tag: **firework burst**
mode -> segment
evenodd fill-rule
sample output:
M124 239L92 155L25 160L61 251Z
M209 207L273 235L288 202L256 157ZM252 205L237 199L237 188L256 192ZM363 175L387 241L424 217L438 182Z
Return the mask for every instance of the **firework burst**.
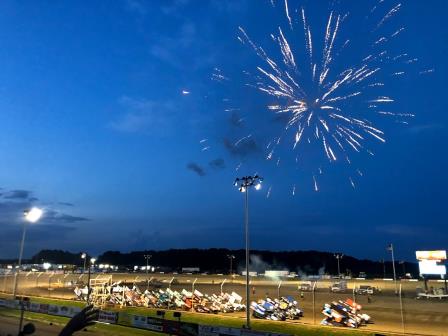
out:
M246 85L256 89L270 101L265 109L284 121L283 128L273 127L271 137L265 146L265 158L279 166L281 160L279 147L289 148L295 158L295 162L299 164L298 156L303 146L317 143L327 161L331 163L341 161L351 164L350 154L364 152L373 155L373 151L368 146L371 140L386 143L385 131L378 125L381 117L393 117L396 122L407 123L406 119L414 116L410 113L396 113L392 107L395 99L388 94L385 79L398 78L406 74L402 67L418 61L404 52L394 56L387 46L402 34L404 27L399 27L386 34L383 28L400 10L402 4L395 4L387 10L382 0L370 9L370 16L382 10L383 15L372 25L368 53L358 57L358 62L344 65L341 54L350 48L351 41L343 31L345 21L349 18L349 14L341 14L334 10L329 12L324 29L314 31L309 22L305 8L291 8L287 0L277 1L271 0L273 8L283 11L284 25L278 25L276 30L270 34L270 40L273 45L258 45L242 25L238 29L238 40L254 51L259 60L259 65L243 70L248 80ZM223 82L229 80L220 69L215 69L211 79ZM233 142L237 146L254 136L252 132L240 137ZM312 181L315 192L319 190L316 175L323 174L320 167L318 172L312 173ZM355 187L354 177L349 176L348 180L351 186ZM296 184L292 188L292 195L296 194ZM428 70L419 73L432 72Z

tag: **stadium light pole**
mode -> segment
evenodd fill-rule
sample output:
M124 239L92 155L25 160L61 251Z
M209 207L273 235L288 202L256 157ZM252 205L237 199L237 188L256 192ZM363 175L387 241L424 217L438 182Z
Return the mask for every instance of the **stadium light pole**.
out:
M239 191L245 194L245 243L246 275L246 328L250 330L250 299L249 276L249 213L248 196L249 190L252 186L257 190L261 189L261 185L263 178L257 175L253 176L245 176L241 178L236 178L234 182L234 186L238 188Z
M228 274L232 275L233 273L233 267L232 269L233 263L233 259L235 259L235 257L232 253L231 255L227 255L228 259L229 257L230 263L230 273Z
M145 254L144 257L146 261L146 275L148 275L148 267L149 267L148 265L149 261L152 256L152 255Z
M87 305L91 304L90 303L90 296L91 288L90 284L91 272L92 265L93 267L96 261L96 258L91 258L90 261L88 271L88 286L87 301Z
M395 263L394 256L394 248L392 243L391 242L387 248L391 253L392 263L393 271L393 275L395 286L395 293L398 294L397 280L396 277Z
M82 253L81 255L81 259L84 259L83 274L85 274L86 268L86 263L87 255L86 253Z
M43 210L39 208L35 207L34 207L29 210L24 211L24 222L23 226L22 237L20 247L18 263L18 267L14 275L13 296L15 299L16 295L17 288L18 282L18 277L20 270L22 261L23 253L25 238L26 234L27 222L32 223L36 223L41 217L43 213Z
M335 253L337 254L334 254L334 256L337 260L338 272L338 277L341 278L340 265L340 259L342 259L344 255L339 253Z

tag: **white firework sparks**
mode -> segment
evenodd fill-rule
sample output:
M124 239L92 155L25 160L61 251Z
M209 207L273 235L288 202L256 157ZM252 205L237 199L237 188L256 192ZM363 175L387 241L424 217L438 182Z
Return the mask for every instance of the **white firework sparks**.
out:
M250 46L263 61L264 65L256 67L260 78L254 85L260 91L276 99L277 103L267 106L270 111L288 116L284 135L290 135L289 141L293 150L305 139L314 138L321 142L324 153L329 161L336 161L339 157L338 152L346 152L347 147L359 152L368 137L385 142L384 132L368 120L355 118L347 108L347 101L365 95L366 88L384 86L377 79L378 74L382 72L382 67L372 65L372 61L386 57L387 52L383 51L364 57L359 65L348 67L336 75L332 67L336 57L335 52L344 15L331 12L329 15L323 40L323 50L318 52L312 38L313 34L303 7L299 12L301 17L292 17L292 12L285 0L284 5L285 14L291 34L298 29L293 25L300 20L305 39L304 43L310 64L298 64L293 49L285 32L278 26L278 32L270 35L277 45L281 55L281 62L277 62L252 40L243 27L239 27L239 37L242 42ZM394 99L387 96L378 95L375 99L367 100L371 108L379 108L384 104L394 102ZM376 26L375 31L401 9L401 3L391 8ZM374 44L387 43L387 37L380 37ZM274 146L270 150L267 158L271 160L276 146L274 141ZM390 112L391 115L408 117L412 114L397 114ZM396 76L403 75L404 70L391 73ZM392 36L398 35L404 28L400 28ZM393 58L407 57L407 53ZM304 81L304 73L311 77ZM408 63L416 61L412 58ZM344 47L348 40L344 40ZM308 71L303 67L310 67Z
M276 115L285 123L283 129L276 128L278 124L272 126L272 133L263 148L267 151L263 157L280 167L280 156L285 154L279 147L285 146L294 152L295 163L299 164L298 153L301 147L313 143L318 144L328 163L340 162L353 164L349 154L363 152L374 155L368 146L370 141L386 142L385 131L379 126L378 117L393 118L395 122L406 124L402 119L414 117L413 113L396 113L391 107L397 100L386 91L385 80L399 79L406 75L405 66L413 65L418 59L412 58L405 52L394 55L388 48L389 44L402 35L404 27L396 27L388 33L384 33L385 27L400 10L402 6L399 2L386 8L383 0L379 1L370 11L369 17L383 12L383 16L375 20L369 31L372 35L366 44L369 48L367 54L358 55L359 62L345 64L345 60L341 56L341 52L349 49L353 40L344 35L343 30L347 20L348 14L330 11L323 31L313 30L305 8L292 8L292 1L284 0L271 0L272 8L276 10L282 10L285 24L277 26L274 32L268 32L269 41L275 46L264 46L251 39L250 32L242 26L238 27L238 40L244 45L252 49L261 62L252 68L241 71L250 81L245 86L253 88L268 98L267 111ZM220 69L215 68L212 79L218 82L228 82L229 78ZM240 136L233 142L235 147L257 135L253 129L244 136ZM320 191L316 175L322 175L322 169L311 173L313 190ZM355 189L355 179L348 177L349 184ZM435 71L431 68L420 71L421 75ZM296 195L296 184L292 185L292 195ZM241 110L233 106L225 111ZM361 170L354 168L357 174L362 177ZM357 54L350 54L350 60ZM272 193L270 188L267 197Z

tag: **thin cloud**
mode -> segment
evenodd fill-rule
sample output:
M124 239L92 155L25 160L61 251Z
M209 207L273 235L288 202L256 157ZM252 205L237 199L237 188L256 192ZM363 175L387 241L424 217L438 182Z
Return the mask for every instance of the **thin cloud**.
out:
M56 210L47 210L44 212L43 219L49 221L63 223L73 223L83 221L88 221L89 219L82 217L69 215Z
M429 131L444 129L446 125L438 123L434 123L432 124L424 124L412 126L408 128L407 127L408 132L415 134L419 134L425 132L431 132Z
M144 16L147 14L148 10L144 2L137 0L126 0L125 3L125 9L129 11L130 12L135 13L139 15Z
M124 96L119 99L119 103L126 112L122 114L115 120L109 123L108 127L118 132L129 133L143 133L160 135L166 132L170 125L172 113L174 111L174 107L172 103L153 101L154 100L132 98L128 96Z
M191 1L187 0L172 0L170 1L166 1L164 2L164 6L161 7L162 12L167 15L171 15L176 14L182 11L187 4Z
M378 226L376 227L376 231L387 234L391 235L406 236L418 236L428 234L431 232L426 228L422 229L422 228L410 226L409 225L397 224L391 224L389 225L384 225Z
M150 49L150 54L156 58L176 68L182 68L191 66L191 64L186 64L183 54L180 50L191 50L191 47L197 42L197 30L196 25L190 22L185 22L180 27L178 31L172 36L157 36Z
M14 223L21 220L21 215L23 211L30 208L37 199L36 197L31 197L34 193L29 190L17 189L15 190L6 191L4 196L0 200L0 205L1 221L8 223ZM40 221L42 223L47 222L64 224L90 220L87 218L68 214L58 209L57 205L60 205L73 207L73 204L65 202L54 202L41 206L44 210L43 215Z
M6 192L3 196L4 199L17 199L22 200L29 199L32 193L31 191L27 190L13 190Z
M57 204L59 205L73 207L74 205L73 203L67 202L58 202Z

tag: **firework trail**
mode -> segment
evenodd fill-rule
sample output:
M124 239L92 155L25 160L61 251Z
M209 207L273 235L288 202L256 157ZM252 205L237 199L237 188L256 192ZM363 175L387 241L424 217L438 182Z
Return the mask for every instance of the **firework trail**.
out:
M250 36L249 32L242 26L238 27L238 40L254 51L259 60L259 65L243 71L249 80L245 85L255 89L267 97L272 102L266 106L267 110L285 120L283 129L279 129L266 145L266 159L280 165L280 154L276 154L280 146L288 148L294 152L301 150L301 146L317 142L325 158L330 162L343 161L351 165L351 153L366 152L373 156L372 150L368 148L369 140L386 142L385 131L378 126L377 117L394 118L396 122L408 123L402 119L413 117L412 113L400 113L392 112L391 106L396 100L387 93L383 80L387 78L400 77L407 73L401 68L397 68L392 65L408 65L419 61L405 53L394 55L386 48L391 40L398 38L405 29L404 27L392 29L392 33L384 34L384 27L400 10L402 6L399 2L386 10L384 0L380 0L370 11L371 16L381 11L385 14L374 23L370 33L374 35L368 55L359 55L359 63L344 65L339 55L350 45L351 40L340 36L348 14L341 14L334 10L329 12L324 31L320 35L314 32L307 16L306 8L292 8L290 3L286 0L279 1L271 0L272 7L283 11L285 26L278 25L276 31L269 35L275 48L258 45ZM211 79L221 82L230 80L220 69L215 69ZM255 135L252 132L234 141L235 147ZM316 173L312 173L312 184L315 191L319 190ZM348 180L351 186L355 188L354 177L350 176ZM420 74L432 73L433 69L420 71ZM296 184L292 189L292 194L296 195ZM294 153L295 161L299 162L297 153Z

